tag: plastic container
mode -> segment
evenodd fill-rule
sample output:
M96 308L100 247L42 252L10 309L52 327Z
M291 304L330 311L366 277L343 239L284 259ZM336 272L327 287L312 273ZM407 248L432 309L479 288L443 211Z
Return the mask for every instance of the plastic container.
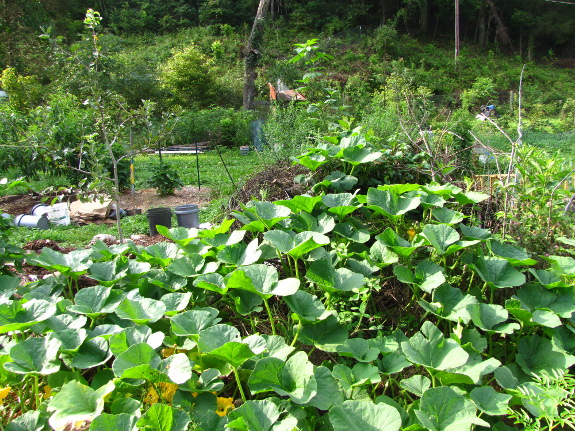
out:
M156 226L160 225L168 228L172 227L171 220L172 213L170 208L151 208L147 210L147 215L149 226L150 236L154 236L158 234Z
M174 210L177 218L178 226L182 227L191 228L199 228L199 209L197 205L192 204L186 205L176 206Z
M37 216L47 215L49 222L60 225L70 225L70 217L68 209L68 204L65 202L61 202L50 206L43 204L37 204L33 206L32 211L32 215Z
M14 225L20 227L27 227L36 228L40 229L45 230L49 229L49 222L46 214L39 216L22 214L15 217L14 221Z
M240 155L248 155L250 153L250 149L249 146L240 146Z

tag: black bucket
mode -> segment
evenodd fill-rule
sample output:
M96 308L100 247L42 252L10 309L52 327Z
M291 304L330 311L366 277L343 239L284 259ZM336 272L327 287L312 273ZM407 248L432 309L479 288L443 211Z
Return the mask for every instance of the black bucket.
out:
M172 228L171 219L172 214L170 208L152 208L147 210L147 216L149 224L150 236L154 236L158 234L156 227L158 225L164 226L168 228Z
M175 213L177 218L178 226L188 228L199 228L199 209L197 205L189 204L191 205L183 205L175 207Z

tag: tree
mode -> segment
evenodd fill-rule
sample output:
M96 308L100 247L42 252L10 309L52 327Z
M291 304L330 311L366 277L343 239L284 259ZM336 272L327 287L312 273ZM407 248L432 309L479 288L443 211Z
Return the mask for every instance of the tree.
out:
M256 69L260 62L261 56L260 50L262 42L264 22L270 5L270 0L260 0L254 21L252 27L249 39L244 52L245 58L244 60L245 66L243 100L243 107L246 109L253 109L254 105L255 89Z

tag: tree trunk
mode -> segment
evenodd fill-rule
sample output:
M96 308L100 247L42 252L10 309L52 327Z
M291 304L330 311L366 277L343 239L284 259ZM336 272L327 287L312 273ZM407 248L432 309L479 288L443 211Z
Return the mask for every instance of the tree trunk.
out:
M420 13L419 22L420 28L420 32L424 34L427 34L428 30L428 0L420 0L419 5Z
M256 69L259 64L261 56L260 49L263 33L263 28L266 15L269 8L270 0L260 0L249 38L244 52L245 58L244 88L243 95L243 107L249 110L253 109L254 105L255 89Z

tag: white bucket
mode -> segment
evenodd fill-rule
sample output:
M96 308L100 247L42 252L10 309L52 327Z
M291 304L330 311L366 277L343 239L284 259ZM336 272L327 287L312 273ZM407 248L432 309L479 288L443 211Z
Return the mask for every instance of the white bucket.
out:
M70 225L70 217L68 209L68 205L65 201L61 203L55 204L50 207L47 213L49 221L52 223L60 225Z
M45 214L47 215L49 221L54 224L63 225L70 225L70 221L71 222L68 208L68 204L66 202L62 202L49 206L42 204L38 204L34 206L32 210L32 214L38 216Z

